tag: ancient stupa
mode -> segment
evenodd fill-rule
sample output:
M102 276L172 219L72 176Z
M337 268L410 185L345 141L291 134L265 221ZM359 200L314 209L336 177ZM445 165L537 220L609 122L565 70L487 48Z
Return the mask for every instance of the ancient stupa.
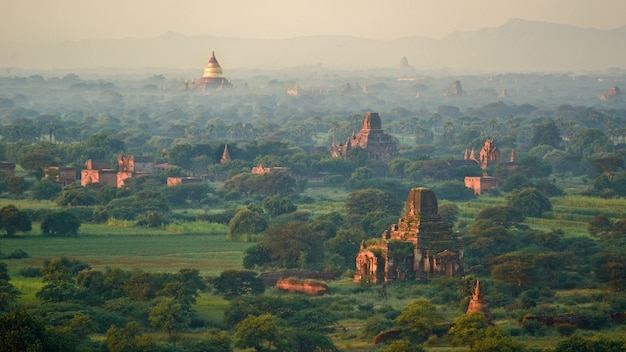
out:
M470 300L466 314L468 315L474 312L479 311L483 313L486 320L489 324L492 324L492 319L490 311L489 312L488 306L484 299L483 294L480 288L480 282L481 281L477 280L472 299Z
M230 81L224 77L222 69L215 56L215 52L213 51L210 58L208 62L204 68L202 77L195 82L194 86L198 88L210 88L208 87L220 88L227 87L231 85Z

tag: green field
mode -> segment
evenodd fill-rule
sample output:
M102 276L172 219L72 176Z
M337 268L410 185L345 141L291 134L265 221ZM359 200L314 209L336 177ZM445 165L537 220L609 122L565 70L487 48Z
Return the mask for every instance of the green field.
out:
M41 266L46 259L63 256L89 263L93 268L118 267L125 269L138 269L154 272L174 272L184 268L195 268L204 276L214 276L228 269L241 269L242 265L243 251L252 244L247 243L228 241L224 235L143 234L129 235L114 235L83 235L73 238L52 238L37 236L19 236L15 238L4 238L0 240L0 248L4 254L20 249L29 254L29 258L4 260L8 265L11 276L15 275L15 271L24 266Z

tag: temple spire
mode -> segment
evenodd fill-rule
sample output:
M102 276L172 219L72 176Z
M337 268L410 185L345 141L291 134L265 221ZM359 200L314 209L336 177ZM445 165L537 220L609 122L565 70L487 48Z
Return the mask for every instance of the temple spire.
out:
M220 164L224 164L231 161L231 158L229 154L227 144L225 144L224 149L222 156L220 160Z
M480 282L481 281L477 280L473 295L471 300L469 303L468 308L466 314L468 315L474 312L481 311L484 315L485 319L489 324L493 324L491 314L488 308L488 306L483 297L483 293L481 291Z

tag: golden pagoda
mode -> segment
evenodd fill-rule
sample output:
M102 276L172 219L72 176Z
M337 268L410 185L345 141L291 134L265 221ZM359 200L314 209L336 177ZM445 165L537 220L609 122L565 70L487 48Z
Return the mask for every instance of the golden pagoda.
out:
M227 87L231 85L230 81L223 76L223 72L221 67L217 60L213 51L211 56L208 62L204 68L202 77L194 84L195 87L202 88L212 87L219 88Z

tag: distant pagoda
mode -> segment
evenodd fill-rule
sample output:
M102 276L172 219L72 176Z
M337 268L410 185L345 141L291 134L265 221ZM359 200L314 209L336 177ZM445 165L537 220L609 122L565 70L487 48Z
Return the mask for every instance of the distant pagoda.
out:
M195 82L192 86L195 88L199 88L203 89L210 88L227 88L231 86L231 82L223 76L223 72L221 67L217 60L213 51L210 58L208 62L204 68L202 77Z

